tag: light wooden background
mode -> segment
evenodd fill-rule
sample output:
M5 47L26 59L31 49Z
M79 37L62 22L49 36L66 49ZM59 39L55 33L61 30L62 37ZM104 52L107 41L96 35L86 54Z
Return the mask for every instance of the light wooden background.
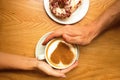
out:
M30 57L35 57L34 52L35 54L35 46L37 42L40 38L43 35L48 32L59 28L64 27L64 25L61 25L51 20L47 15L44 9L43 2L43 0L0 0L0 51L8 53L13 54ZM33 71L17 71L19 70L13 71L14 70L6 71L0 71L0 80L120 80L120 27L114 26L114 27L98 36L90 45L86 46L80 46L80 52L79 63L78 67L66 74L68 78L62 79L64 78L57 78L45 75L43 72ZM73 26L76 25L81 26L87 24L91 22L95 19L107 8L115 2L115 0L90 0L90 5L89 10L87 14L80 22L73 25Z

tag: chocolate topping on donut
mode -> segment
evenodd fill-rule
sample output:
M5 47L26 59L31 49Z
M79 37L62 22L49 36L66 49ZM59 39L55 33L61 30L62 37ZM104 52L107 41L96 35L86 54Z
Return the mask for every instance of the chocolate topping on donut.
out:
M54 16L58 17L56 18L64 19L68 17L70 17L71 14L77 9L81 2L80 0L77 0L77 2L74 0L50 0L50 9Z

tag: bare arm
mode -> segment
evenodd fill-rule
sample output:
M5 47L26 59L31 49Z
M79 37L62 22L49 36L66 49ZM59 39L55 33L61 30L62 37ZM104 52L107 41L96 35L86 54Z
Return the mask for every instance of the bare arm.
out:
M54 31L54 32L47 37L43 43L44 46L49 40L50 40L55 37L63 37L63 38L66 42L75 44L84 45L88 44L98 35L104 30L111 26L111 24L113 24L118 21L120 20L120 0L116 0L116 2L111 6L102 14L95 20L91 23L87 25L83 26L80 26L68 25L64 27Z
M11 54L0 53L0 69L15 69L28 70L34 70L36 68L38 61L34 58L30 58L22 56L15 55Z
M40 70L49 75L57 77L65 77L65 73L69 72L71 70L77 66L78 62L76 60L75 64L68 68L63 70L58 70L54 69L49 65L45 62L43 61L39 61L35 58L31 58L23 56L16 55L10 54L8 54L0 52L0 70L5 69L12 69L27 70Z
M99 18L95 20L93 24L97 24L98 26L99 32L100 32L106 29L112 25L113 24L120 20L120 0L116 0L116 2L106 10L103 14L99 16Z

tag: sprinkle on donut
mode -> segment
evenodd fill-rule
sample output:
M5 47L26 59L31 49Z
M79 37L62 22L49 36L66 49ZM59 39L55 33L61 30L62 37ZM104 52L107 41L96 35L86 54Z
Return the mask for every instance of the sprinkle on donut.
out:
M54 16L58 17L56 18L64 19L70 17L73 12L78 8L81 2L81 0L49 0L50 2L49 6L50 4L50 9Z

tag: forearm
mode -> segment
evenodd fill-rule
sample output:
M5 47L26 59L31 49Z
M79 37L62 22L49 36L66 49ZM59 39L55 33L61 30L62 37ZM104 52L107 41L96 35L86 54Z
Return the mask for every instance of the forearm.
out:
M28 70L34 70L35 69L37 64L37 60L35 58L31 58L22 56L14 55L10 54L0 53L0 69L15 69Z
M65 77L65 72L67 72L71 70L73 68L77 66L76 64L75 64L69 68L64 70L63 69L63 73L61 70L57 70L53 69L50 65L43 61L38 61L37 59L33 58L26 57L22 56L15 55L3 53L0 52L0 70L5 69L13 69L28 70L37 70L35 69L40 70L44 72L49 75L59 77Z
M98 34L109 27L113 24L120 20L120 0L116 0L116 2L111 6L103 14L99 16L100 17L93 22L96 25L95 28L98 30ZM97 26L97 27L96 27Z

